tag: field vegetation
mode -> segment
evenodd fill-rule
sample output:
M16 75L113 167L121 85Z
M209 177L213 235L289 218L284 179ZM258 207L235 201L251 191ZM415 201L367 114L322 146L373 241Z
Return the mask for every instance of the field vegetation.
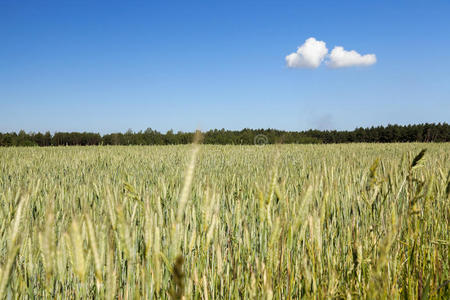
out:
M408 144L277 145L253 146L180 145L176 146L120 146L0 148L0 298L26 298L69 299L73 298L144 299L238 299L358 298L375 299L449 299L450 144Z

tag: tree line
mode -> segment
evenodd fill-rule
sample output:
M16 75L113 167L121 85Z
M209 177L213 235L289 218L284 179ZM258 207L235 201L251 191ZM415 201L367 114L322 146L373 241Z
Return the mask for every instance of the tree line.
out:
M210 130L203 133L203 144L232 144L237 145L270 144L285 143L283 144L346 143L362 142L375 143L410 142L450 142L450 125L446 123L426 123L407 126L393 125L364 128L357 128L352 131L320 130L294 131L286 131L271 129L245 129L236 131L221 129ZM134 132L130 130L124 133L114 133L101 135L97 133L85 132L57 132L53 134L49 132L44 133L24 132L0 133L0 146L54 146L87 145L164 145L185 144L192 143L194 132L179 132L175 133L171 130L165 133L161 133L148 127L145 131Z

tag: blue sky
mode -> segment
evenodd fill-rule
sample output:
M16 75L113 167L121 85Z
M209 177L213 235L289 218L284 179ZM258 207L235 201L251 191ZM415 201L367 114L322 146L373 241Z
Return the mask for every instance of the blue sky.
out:
M322 129L351 129L362 126L432 122L450 122L450 1L179 1L4 1L0 2L0 131L93 131L102 133L153 128L164 132L169 129L186 131L211 129L274 128L287 130ZM335 45L363 54L375 54L377 63L364 67L328 68L325 61L318 68L288 68L285 57L294 52L310 37L325 42L330 54Z

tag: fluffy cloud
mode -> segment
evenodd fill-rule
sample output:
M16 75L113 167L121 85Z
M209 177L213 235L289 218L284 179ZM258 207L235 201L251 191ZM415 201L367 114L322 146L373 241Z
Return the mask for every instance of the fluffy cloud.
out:
M326 65L331 68L340 68L358 66L369 66L375 64L377 60L375 54L370 54L362 55L353 50L347 51L343 47L339 46L334 47L330 54L328 56L328 50L324 41L317 40L313 37L309 37L302 45L298 47L297 51L286 56L285 58L287 67L292 68L318 68L323 61L325 61Z
M362 55L357 52L353 50L349 51L345 50L342 46L336 46L331 52L329 56L329 60L327 62L327 66L334 68L339 68L357 66L368 66L372 65L376 63L376 58L375 54L370 54Z
M322 62L325 58L328 52L325 42L316 40L315 38L311 37L306 40L304 44L299 47L296 52L290 54L286 56L286 63L289 68L317 68Z

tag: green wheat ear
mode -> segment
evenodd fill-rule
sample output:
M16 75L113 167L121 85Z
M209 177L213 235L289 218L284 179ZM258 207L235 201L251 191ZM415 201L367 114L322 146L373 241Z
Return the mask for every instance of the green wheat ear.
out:
M379 165L379 161L380 161L378 157L376 160L375 158L375 160L371 166L369 170L369 177L372 178L376 177L376 171Z
M370 168L369 171L369 176L367 184L366 189L370 189L376 183L377 169L379 165L380 160L378 157L373 163Z
M172 299L183 299L184 297L184 281L185 275L183 269L184 259L182 255L178 255L176 259L172 272L172 286L169 292L169 296L170 295Z
M0 266L0 299L4 299L6 295L6 290L11 278L10 276L15 262L21 246L20 226L22 221L22 216L24 209L24 204L25 206L28 199L24 198L20 200L13 222L12 221L11 230L9 238L8 248L5 265Z
M447 199L450 195L450 171L448 172L447 181L446 193Z
M418 155L414 158L411 164L411 167L409 168L413 169L418 166L420 162L424 156L427 150L426 148L424 149L422 149Z

